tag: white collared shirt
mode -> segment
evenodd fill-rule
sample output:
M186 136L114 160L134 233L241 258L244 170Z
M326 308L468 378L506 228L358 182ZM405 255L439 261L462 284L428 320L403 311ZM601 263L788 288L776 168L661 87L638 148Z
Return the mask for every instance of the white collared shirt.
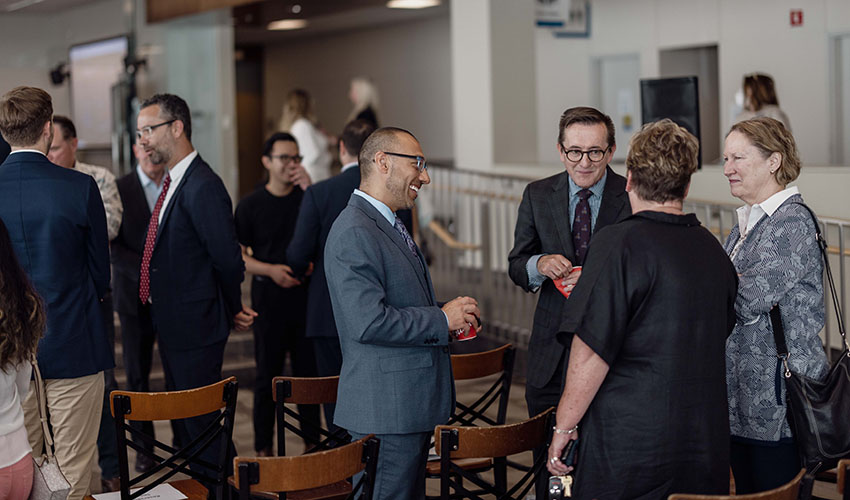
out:
M799 190L796 186L792 186L774 194L760 204L755 204L751 206L747 205L740 207L736 210L738 221L739 231L742 236L746 235L758 222L764 216L770 216L789 198L794 195L799 194Z
M168 205L179 185L179 184L187 169L192 162L198 155L197 151L194 150L181 160L173 167L169 170L168 174L171 179L168 191L164 199L163 204L160 210L158 224L162 223L162 217L165 213Z
M41 154L46 157L45 153L41 151L33 149L17 149L19 150L14 150L8 155L10 156L13 154L26 152L33 153L37 153Z
M161 192L163 184L161 180L159 185L152 179L145 174L141 167L137 164L136 168L136 172L139 179L150 211L152 212L157 199Z

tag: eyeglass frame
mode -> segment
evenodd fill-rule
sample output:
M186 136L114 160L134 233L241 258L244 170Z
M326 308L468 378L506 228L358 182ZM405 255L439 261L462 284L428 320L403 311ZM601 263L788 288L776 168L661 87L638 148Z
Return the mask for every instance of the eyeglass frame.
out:
M384 154L394 156L406 158L417 161L416 166L417 170L421 173L427 169L427 161L424 157L417 155L411 155L399 153L392 152L382 151Z
M272 160L279 159L284 162L285 165L287 165L291 162L298 163L303 160L303 155L288 155L284 154L278 155L271 155L271 154L267 156Z
M589 161L594 162L594 163L603 160L604 156L611 150L611 145L608 146L603 150L598 149L584 150L569 149L565 148L563 144L560 144L561 149L565 156L567 160L573 163L578 163L582 161L585 155L587 155ZM571 159L569 156L570 153L579 153L580 157L576 160ZM597 152L601 152L601 156L595 160L590 156L591 153L595 153Z
M136 135L137 139L141 139L144 137L150 137L154 130L162 126L170 124L178 120L176 118L154 125L147 126L141 128L136 131Z

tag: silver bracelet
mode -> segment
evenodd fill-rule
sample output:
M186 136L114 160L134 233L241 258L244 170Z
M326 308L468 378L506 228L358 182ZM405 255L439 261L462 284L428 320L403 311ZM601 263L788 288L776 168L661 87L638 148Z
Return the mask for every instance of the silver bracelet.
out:
M573 433L577 431L578 429L578 424L576 424L573 428L569 429L560 429L556 427L558 426L553 426L553 431L558 434L564 434L568 435Z

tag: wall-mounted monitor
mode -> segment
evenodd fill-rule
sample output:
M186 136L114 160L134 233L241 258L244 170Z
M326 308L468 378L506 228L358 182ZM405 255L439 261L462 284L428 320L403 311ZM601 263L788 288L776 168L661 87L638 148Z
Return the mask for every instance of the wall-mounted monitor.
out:
M106 148L111 147L112 117L112 86L118 82L124 70L124 63L128 48L128 40L126 36L112 38L71 46L69 56L71 100L71 111L79 141L79 147L83 149Z
M642 123L647 123L667 118L688 130L692 134L701 142L699 103L698 80L696 76L687 77L654 79L644 79L640 80L641 94ZM698 164L701 169L702 161L702 147L700 142Z

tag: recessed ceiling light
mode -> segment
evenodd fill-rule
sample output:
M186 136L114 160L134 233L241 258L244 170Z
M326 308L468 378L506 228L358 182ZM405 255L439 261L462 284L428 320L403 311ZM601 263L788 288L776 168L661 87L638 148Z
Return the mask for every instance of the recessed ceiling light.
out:
M307 26L307 21L304 19L283 19L275 21L269 23L267 27L268 30L292 30L301 29Z
M294 4L291 8L291 12L295 14L297 14L301 12L302 8L300 4Z
M389 0L387 3L387 7L391 8L408 9L421 9L440 5L441 1L439 0Z

